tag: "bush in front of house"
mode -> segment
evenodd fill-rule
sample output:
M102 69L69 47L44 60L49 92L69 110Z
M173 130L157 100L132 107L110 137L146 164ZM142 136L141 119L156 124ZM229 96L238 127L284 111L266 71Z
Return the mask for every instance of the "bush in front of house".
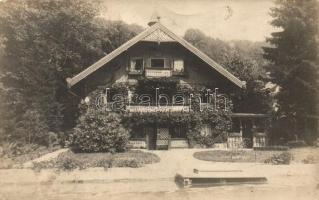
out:
M206 110L198 113L192 113L191 120L195 119L194 123L193 121L194 126L189 126L188 128L187 137L191 145L194 146L198 145L202 147L212 147L216 143L221 143L227 141L227 134L231 127L231 121L230 116L228 112L221 111L215 112L210 112ZM204 123L210 131L208 133L203 131L203 127Z
M77 125L74 129L74 131L70 138L70 145L73 151L78 152L89 152L87 153L96 152L108 152L112 153L125 151L129 140L129 132L121 123L121 116L117 113L108 113L100 111L93 111L84 113L80 118Z

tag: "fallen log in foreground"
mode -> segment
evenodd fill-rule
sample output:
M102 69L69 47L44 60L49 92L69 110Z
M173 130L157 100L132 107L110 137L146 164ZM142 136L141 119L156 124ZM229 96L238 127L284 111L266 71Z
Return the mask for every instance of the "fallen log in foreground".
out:
M227 176L215 175L217 176L211 175L198 175L200 174L186 175L176 174L175 179L176 184L181 187L208 187L226 185L248 184L263 184L267 183L267 178L265 177L243 176L241 175Z

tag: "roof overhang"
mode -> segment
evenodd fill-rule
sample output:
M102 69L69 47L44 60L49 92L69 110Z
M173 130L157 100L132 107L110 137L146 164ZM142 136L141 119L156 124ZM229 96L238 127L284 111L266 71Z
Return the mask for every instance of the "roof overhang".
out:
M157 22L144 31L122 45L104 57L99 60L95 63L78 74L71 78L66 78L68 89L75 85L88 76L115 58L128 49L154 32L154 31L161 30L171 38L180 44L202 60L237 86L241 88L245 88L246 82L240 80L228 71L223 67L217 63L208 56L189 43L185 40L179 37L169 30L164 26L158 22Z

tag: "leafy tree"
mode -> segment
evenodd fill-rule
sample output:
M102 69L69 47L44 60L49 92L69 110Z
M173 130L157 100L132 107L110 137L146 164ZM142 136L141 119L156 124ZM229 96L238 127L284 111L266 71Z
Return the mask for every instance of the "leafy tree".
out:
M231 45L224 41L206 36L204 33L197 29L189 29L185 32L184 37L185 41L186 40L205 53L219 63L222 64L227 61L227 56L232 50L232 49Z
M183 37L189 42L212 58L231 72L237 77L245 81L247 86L246 90L240 91L233 96L234 112L266 113L271 112L272 106L272 100L268 90L264 89L267 82L267 76L265 68L267 62L262 55L262 49L261 47L263 43L252 42L248 41L232 41L228 42L206 36L205 34L198 30L194 29L188 29Z
M315 136L314 130L306 133L307 123L311 121L311 116L318 116L318 108L316 108L318 100L318 38L318 15L319 11L318 6L318 1L314 0L276 0L276 7L271 9L271 16L275 19L270 23L275 27L279 29L279 31L272 33L271 37L266 40L272 45L264 48L265 52L265 57L273 63L269 69L271 73L272 81L280 86L280 91L276 97L279 105L278 116L278 134L288 139L294 138L297 134L300 137L309 139Z
M36 113L38 125L34 123L34 135L49 131L57 132L72 128L75 124L77 116L79 99L70 95L66 87L65 78L70 77L78 73L118 46L132 37L140 30L135 26L131 28L135 31L130 31L131 27L121 22L107 22L99 18L99 6L98 1L72 0L13 0L0 2L0 39L1 73L0 77L1 105L1 134L8 139L8 135L19 136L20 130L28 128L28 122L24 116L30 115L27 113Z
M235 51L234 53L230 55L224 65L228 70L232 72L235 76L242 80L246 81L246 88L243 90L238 90L233 97L234 112L261 113L271 113L272 109L273 100L271 96L269 91L264 87L267 82L267 77L264 68L258 65L257 61L251 58L245 58Z

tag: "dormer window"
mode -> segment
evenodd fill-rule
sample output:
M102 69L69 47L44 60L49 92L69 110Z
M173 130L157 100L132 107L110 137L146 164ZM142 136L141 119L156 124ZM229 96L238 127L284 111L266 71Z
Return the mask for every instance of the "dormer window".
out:
M143 58L134 58L132 59L131 60L130 67L130 71L133 72L142 72L144 68L144 62Z
M184 70L184 63L183 59L175 59L173 62L173 68L174 72L183 72Z
M163 58L152 58L151 61L151 68L165 68L165 59Z

